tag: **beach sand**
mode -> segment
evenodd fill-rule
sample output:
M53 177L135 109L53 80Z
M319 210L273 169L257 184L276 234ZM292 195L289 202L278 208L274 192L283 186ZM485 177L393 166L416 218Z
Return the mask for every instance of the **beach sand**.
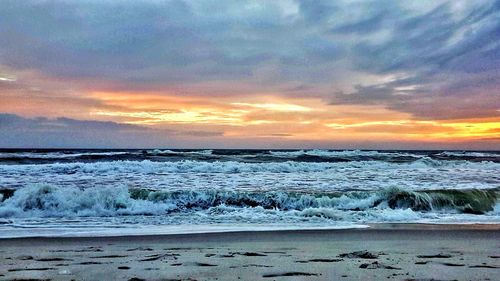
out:
M500 227L496 225L452 226L408 225L377 225L367 229L242 232L199 234L78 238L34 238L0 239L0 280L7 280L434 280L500 280Z

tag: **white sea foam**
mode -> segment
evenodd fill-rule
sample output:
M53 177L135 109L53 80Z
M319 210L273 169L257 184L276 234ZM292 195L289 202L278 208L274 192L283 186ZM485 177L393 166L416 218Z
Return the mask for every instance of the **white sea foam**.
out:
M120 151L112 152L94 152L76 153L70 152L66 153L58 152L52 152L38 153L28 152L6 153L0 153L0 158L8 159L11 158L39 159L56 159L54 160L60 159L75 158L85 156L110 156L123 155L130 154L130 152Z
M377 192L354 192L337 195L318 195L277 192L244 192L209 190L201 191L165 191L131 190L124 187L108 187L83 189L42 185L36 185L17 190L14 195L0 203L0 217L7 218L25 217L29 218L40 217L104 217L146 215L169 216L191 214L218 216L236 215L240 217L254 220L261 216L298 216L334 218L340 220L369 221L418 219L417 212L410 210L408 206L431 213L446 213L455 214L461 207L458 203L469 208L477 204L477 211L487 210L491 194L475 192L454 194L446 193L414 193L396 189ZM498 216L498 202L494 209L487 213L494 216ZM470 196L471 203L465 202L464 195ZM434 197L440 205L431 203ZM242 217L241 212L248 212Z
M448 156L456 156L461 157L465 156L470 157L500 157L500 153L488 152L480 152L462 151L445 151L440 153L437 155Z
M194 172L203 173L242 173L246 172L251 173L263 172L284 173L307 172L313 172L326 171L332 169L366 168L367 169L399 169L430 168L437 167L459 169L500 169L500 163L486 161L474 163L463 161L442 161L424 157L424 158L408 163L391 163L379 161L354 161L345 163L303 162L292 161L264 163L248 163L233 161L218 161L208 162L202 161L186 160L171 162L157 162L148 160L138 161L118 161L82 163L84 162L63 163L20 165L0 165L0 171L7 173L10 171L23 170L51 170L55 172L67 172L82 171L87 173L118 172L148 172L152 171L176 173L190 173Z
M264 225L276 228L291 227L309 228L317 226L328 228L360 226L369 223L396 222L455 223L500 223L499 203L493 210L482 215L462 214L453 209L443 208L429 211L413 210L407 207L390 208L387 195L391 192L354 193L350 195L332 196L268 192L254 193L209 190L168 192L164 191L141 191L133 197L133 192L125 187L95 187L84 189L39 185L20 189L11 197L0 203L0 232L4 235L24 236L30 233L52 236L56 233L96 235L100 233L117 233L112 229L120 229L122 234L130 232L139 234L166 233L159 230L163 226L179 226L183 229L189 229L193 232L201 231L198 225L210 225L214 227L225 225L233 229L244 227L255 230Z
M251 151L220 151L220 153L214 153L214 150L181 150L155 149L153 150L135 150L113 151L77 151L79 150L57 151L11 152L0 152L0 159L19 159L30 160L28 159L66 160L77 159L81 157L91 157L100 156L101 160L107 157L120 156L141 157L146 159L151 156L179 156L188 158L191 157L207 157L230 159L257 158L265 156L275 157L277 160L282 159L295 158L303 156L312 156L322 158L338 158L375 160L373 159L384 160L399 159L409 161L416 159L430 157L444 158L451 157L454 161L463 157L468 158L472 157L487 158L499 159L500 153L494 152L447 151L437 152L388 151L364 150L323 150L319 149L286 151L274 150L267 151L263 150Z
M155 204L155 202L142 200L135 200L131 199L128 190L124 188L105 187L101 188L91 188L82 190L74 188L57 188L52 186L42 185L25 187L17 191L14 196L0 203L0 217L47 217L102 216L133 215L137 214L146 215L168 213L169 209L175 207L168 203L162 204Z
M378 161L356 161L344 163L312 163L291 161L267 163L245 163L233 161L216 161L210 162L186 160L173 162L135 161L121 161L78 163L63 163L16 165L0 165L0 188L20 188L42 183L53 183L58 186L83 188L108 186L115 187L122 185L162 190L185 189L207 189L216 188L224 190L291 190L311 192L357 190L378 190L393 186L404 188L410 190L433 189L445 189L494 188L500 186L500 163L487 162L441 161L424 158L411 163L390 163Z
M311 150L306 150L284 151L270 151L271 155L279 157L295 157L305 155L314 156L331 157L335 157L370 156L404 156L421 157L423 156L412 153L400 152L381 151L367 150L326 150L315 149Z
M153 227L165 225L206 225L291 225L336 227L340 225L359 225L376 222L474 223L500 223L500 206L497 202L492 210L480 215L462 213L470 210L467 206L447 199L440 201L425 193L413 193L425 190L446 190L492 189L500 187L500 163L489 161L442 160L424 153L400 152L307 150L299 151L244 152L235 156L227 152L153 150L128 152L136 158L113 157L124 152L71 152L67 156L113 156L96 161L61 163L66 155L61 152L41 153L54 161L41 161L37 164L0 164L0 189L17 189L14 195L0 193L0 232L5 228L21 229L46 228L62 229L85 228L91 229L106 228ZM302 155L324 157L353 157L351 161L367 156L366 160L343 162L303 162L291 160ZM138 161L147 154L166 162ZM497 157L489 155L453 152L469 157ZM241 159L248 156L262 157L263 161L252 159L247 162ZM133 189L144 190L145 195L131 195ZM395 159L401 157L403 162L375 160L385 158ZM110 159L136 159L124 161L110 161ZM216 161L221 154L224 161ZM265 160L270 155L272 161Z

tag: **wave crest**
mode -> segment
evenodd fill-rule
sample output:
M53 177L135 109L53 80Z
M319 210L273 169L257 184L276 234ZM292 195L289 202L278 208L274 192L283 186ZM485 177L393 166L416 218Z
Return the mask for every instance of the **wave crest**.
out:
M164 191L141 189L113 188L89 188L82 190L74 188L59 188L45 185L23 188L10 193L6 192L1 193L3 200L0 204L0 217L6 218L13 217L54 217L93 216L98 217L132 215L164 215L175 213L206 212L212 208L223 206L240 209L249 209L256 208L286 212L300 212L304 216L310 216L321 209L325 217L335 217L344 212L356 212L377 209L409 210L421 212L444 212L478 214L484 214L494 210L498 197L499 189L477 190L454 190L410 191L394 188L389 189L378 192L356 192L309 194L294 192L260 192L209 190L196 191L192 190Z

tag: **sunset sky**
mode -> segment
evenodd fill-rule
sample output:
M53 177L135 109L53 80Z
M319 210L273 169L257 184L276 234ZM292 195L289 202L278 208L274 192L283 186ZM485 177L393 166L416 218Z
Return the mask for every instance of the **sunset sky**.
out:
M132 148L155 147L182 148L304 148L427 149L500 149L500 1L311 1L302 0L262 1L14 1L0 1L0 147L37 147Z

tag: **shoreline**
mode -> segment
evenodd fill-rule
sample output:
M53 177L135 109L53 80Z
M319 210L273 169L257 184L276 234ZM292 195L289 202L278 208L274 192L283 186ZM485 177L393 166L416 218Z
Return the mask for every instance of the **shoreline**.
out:
M482 231L487 230L500 231L500 223L466 223L444 224L422 223L367 223L367 224L339 227L331 227L289 228L280 228L264 227L261 229L249 229L245 227L240 230L239 228L225 229L217 228L201 230L160 233L149 233L131 232L127 234L95 233L98 235L77 235L73 234L59 235L44 235L0 237L0 241L5 240L40 239L95 239L118 238L151 237L156 239L173 236L180 237L178 236L217 235L242 234L263 233L294 233L317 232L339 232L381 230L403 230L410 231L414 230L418 231L423 230L427 231L432 230L442 231L461 230L471 230ZM112 229L117 232L124 229Z

